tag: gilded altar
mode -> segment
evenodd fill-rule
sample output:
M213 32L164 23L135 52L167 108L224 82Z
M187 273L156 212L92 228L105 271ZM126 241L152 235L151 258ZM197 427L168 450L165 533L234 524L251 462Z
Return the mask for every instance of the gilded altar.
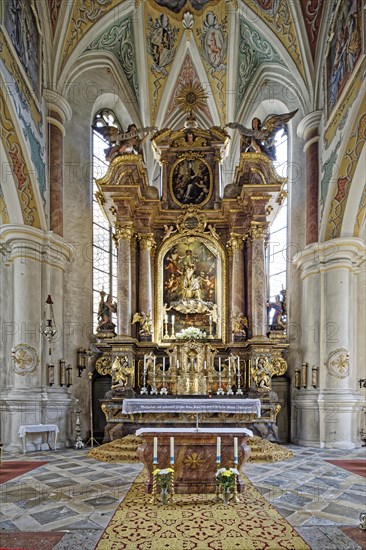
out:
M272 387L272 377L284 375L287 365L284 354L287 347L285 327L276 333L268 324L265 262L268 224L271 214L283 200L285 179L275 173L272 162L262 153L242 153L232 182L222 192L220 171L230 137L221 127L200 128L192 115L181 130L165 129L156 133L151 141L155 157L161 168L161 191L149 184L141 155L120 154L111 161L106 175L97 182L97 198L113 228L118 255L117 327L113 333L99 331L96 335L98 351L93 360L97 374L111 376L111 390L101 402L108 425L119 423L136 427L141 423L190 423L189 415L163 415L159 417L131 418L122 414L122 401L132 394L157 400L161 397L182 398L186 396L232 398L260 398L263 413L259 420L244 414L233 416L217 413L204 415L204 422L215 424L225 423L248 426L255 432L275 438L275 425L280 406Z

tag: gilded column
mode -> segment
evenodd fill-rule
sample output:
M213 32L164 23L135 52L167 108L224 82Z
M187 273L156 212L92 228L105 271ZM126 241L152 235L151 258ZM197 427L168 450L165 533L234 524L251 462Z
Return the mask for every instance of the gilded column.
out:
M266 302L267 298L266 291L265 251L265 241L267 234L267 223L263 222L258 222L252 221L248 236L250 240L251 254L252 261L250 266L251 280L251 317L252 337L263 337L266 333L267 324L266 309Z
M138 236L139 242L139 312L152 315L153 308L152 305L152 280L151 257L151 252L155 243L153 234L149 233L147 234L141 234Z
M45 90L45 98L47 102L48 112L47 120L48 124L48 157L49 175L50 197L50 230L63 237L63 194L64 180L63 167L64 163L63 152L63 144L65 132L64 123L71 119L71 108L65 99L59 94L52 90Z
M244 271L244 262L243 251L244 245L243 240L243 236L235 233L231 233L227 245L228 252L231 257L231 271L232 275L231 280L231 322L233 317L239 314L244 315L245 313Z
M319 161L319 153L318 149L319 133L318 131L322 113L321 111L314 111L304 117L298 126L298 136L303 138L306 142L304 147L304 151L306 156L306 245L313 243L318 241L318 215Z
M131 308L132 281L131 272L132 261L131 252L131 240L133 236L133 226L132 222L122 223L116 221L115 228L115 238L118 245L118 261L117 304L117 329L118 335L131 337L131 317L132 313Z

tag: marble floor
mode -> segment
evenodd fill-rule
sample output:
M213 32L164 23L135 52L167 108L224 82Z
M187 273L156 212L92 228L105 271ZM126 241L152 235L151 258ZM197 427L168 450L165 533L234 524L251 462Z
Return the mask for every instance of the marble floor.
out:
M48 463L0 486L0 548L2 533L18 532L64 532L63 538L52 547L56 550L93 550L119 503L123 499L136 475L142 468L141 464L106 464L87 457L87 450L65 450L54 452L50 451L30 453L26 455L5 453L4 460L28 460L35 461L48 460ZM333 451L293 446L289 445L296 457L283 462L273 463L247 464L246 471L249 478L265 497L289 522L308 543L313 550L359 550L366 547L366 532L356 531L358 543L348 536L353 527L357 528L360 512L366 512L366 478L328 463L325 459L365 459L365 448L351 451Z

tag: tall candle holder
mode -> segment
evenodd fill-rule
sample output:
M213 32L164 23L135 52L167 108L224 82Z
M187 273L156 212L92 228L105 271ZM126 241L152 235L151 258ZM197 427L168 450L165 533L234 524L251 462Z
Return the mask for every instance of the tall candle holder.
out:
M222 375L221 362L221 358L219 358L219 386L217 391L217 395L224 395L224 390L222 386Z
M163 338L165 339L169 339L168 326L168 317L166 314L164 321L164 331Z
M228 362L228 388L227 395L234 395L234 393L232 389L232 383L231 366L231 357L229 357Z
M156 357L154 356L153 368L152 379L152 387L150 393L152 395L157 395L158 393L156 385Z
M143 376L143 386L140 391L141 396L142 395L144 395L148 394L148 390L146 386L147 370L146 355L144 355L144 359Z
M243 395L243 392L241 388L241 382L240 363L240 359L238 355L237 357L237 388L236 395Z
M156 504L156 497L157 479L156 474L154 473L158 467L158 462L155 462L153 459L153 480L151 497L150 502L152 504Z
M209 339L213 339L213 334L212 329L213 321L211 313L209 316Z
M165 374L166 376L165 369L165 357L163 357L163 363L162 368L163 366L162 383L162 387L160 390L160 395L167 395L168 393L167 389L165 385Z
M176 339L175 332L175 317L176 316L172 315L171 326L171 339Z

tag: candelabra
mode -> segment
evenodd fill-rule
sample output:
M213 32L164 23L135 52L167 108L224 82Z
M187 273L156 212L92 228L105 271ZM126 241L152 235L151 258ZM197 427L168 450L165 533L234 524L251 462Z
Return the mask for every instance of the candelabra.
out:
M238 355L237 360L237 388L236 395L243 395L243 392L241 388L241 382L240 363L240 359Z
M75 429L75 439L74 448L76 449L80 449L84 448L84 444L80 434L81 432L80 419L80 415L81 411L79 406L75 412L76 416Z
M169 339L168 326L168 317L166 314L164 321L164 328L165 328L163 336L164 339Z
M92 389L92 384L93 374L92 372L88 372L89 384L89 406L90 428L90 437L86 444L87 446L90 442L91 448L93 448L94 444L99 445L99 443L95 440L94 436L93 425L93 410Z
M142 395L144 395L148 394L148 390L146 386L147 370L146 357L144 354L144 358L143 377L143 385L140 391L141 396Z
M156 357L154 356L153 364L152 381L152 387L150 393L152 395L157 395L158 393L156 385Z
M217 395L224 395L224 390L222 386L222 377L221 360L221 356L219 359L219 386L217 391Z
M232 389L232 384L231 367L231 359L229 356L228 363L228 388L227 395L234 395L234 393Z
M165 385L165 357L163 357L163 363L162 368L163 372L162 377L162 387L160 390L160 394L163 395L167 395L168 393L167 389Z

